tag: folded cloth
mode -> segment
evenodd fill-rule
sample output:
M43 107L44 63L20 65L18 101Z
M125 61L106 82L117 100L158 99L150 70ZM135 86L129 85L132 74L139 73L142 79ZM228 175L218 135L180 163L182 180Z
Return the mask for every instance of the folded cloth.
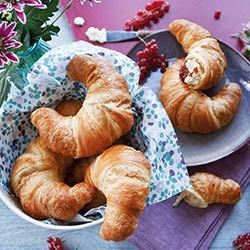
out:
M205 209L201 209L192 207L183 202L177 207L171 207L175 200L175 197L174 197L154 205L147 207L141 217L136 231L130 239L139 249L155 250L178 249L186 250L199 249L208 249L218 231L227 218L233 206L217 204L211 205ZM245 189L250 179L250 142L242 148L228 157L213 163L202 166L189 168L191 174L198 171L204 171L212 173L224 178L230 178L235 180L240 183L243 190Z

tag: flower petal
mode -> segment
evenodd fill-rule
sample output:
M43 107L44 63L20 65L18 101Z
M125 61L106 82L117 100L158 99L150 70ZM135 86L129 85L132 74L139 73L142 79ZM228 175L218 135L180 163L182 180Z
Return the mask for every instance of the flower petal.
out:
M10 40L12 41L8 41L4 43L4 47L5 49L14 48L18 48L23 44L14 40Z
M1 12L7 9L7 8L6 4L0 3L0 10Z
M47 9L47 6L45 4L41 4L41 5L34 6L35 8L40 9Z
M10 62L10 61L6 56L5 54L1 53L0 54L0 68L3 68L5 64L9 64Z
M17 17L22 24L25 24L26 22L26 16L24 12L20 12L16 11L16 13Z
M5 32L8 34L14 31L15 27L16 27L16 23L13 22L11 23L6 27Z
M43 1L37 0L24 0L24 3L28 6L32 6L39 9L46 9L47 7L46 5L41 2Z
M24 9L25 5L24 4L16 3L17 4L13 4L13 6L14 10L20 12L24 12Z
M14 39L13 43L15 47L13 48L18 48L22 46L22 43L15 40Z
M11 61L15 63L18 63L19 61L19 60L18 56L13 53L13 52L8 51L6 52L5 53L6 57Z
M0 60L2 60L4 62L8 62L8 59L5 54L1 53L0 56Z
M7 25L7 21L6 23L5 21L1 23L0 26L0 35L3 36L4 36L4 33Z
M0 58L0 69L3 68L4 64L4 63Z

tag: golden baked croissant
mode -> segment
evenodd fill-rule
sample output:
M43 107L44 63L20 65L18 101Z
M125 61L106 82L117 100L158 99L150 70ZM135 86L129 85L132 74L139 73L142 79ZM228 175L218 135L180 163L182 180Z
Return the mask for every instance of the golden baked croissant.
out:
M103 224L101 227L100 234L103 239L116 241L123 240L132 234L136 227L137 226L138 218L145 206L146 198L149 192L150 178L150 164L142 153L128 146L122 145L115 145L106 150L93 161L90 166L86 168L84 179L91 183L106 196L107 202L107 207Z
M91 158L86 158L75 160L75 161L71 167L69 172L65 179L66 179L67 183L71 186L84 181L86 171L91 163L95 158L96 157L89 157ZM95 194L91 202L85 205L82 209L83 212L87 212L89 210L100 206L106 204L106 198L102 192L97 189L96 190Z
M238 84L231 83L223 87L215 97L209 97L199 90L195 90L190 86L182 82L179 76L179 71L183 64L183 60L180 59L166 70L161 80L160 99L170 118L175 127L185 132L192 132L207 133L218 130L229 123L236 113L238 108L240 99L242 92Z
M24 154L17 158L17 159L12 170L11 179L11 186L14 192L21 202L24 211L36 219L43 219L51 217L62 220L67 220L72 219L85 204L91 201L96 191L92 185L86 181L80 183L70 187L64 183L64 178L67 168L71 165L73 160L70 158L57 153L55 153L45 147L40 138L38 137L31 142L27 148ZM79 109L78 101L66 101L57 107L62 115L70 114L69 110L73 116Z
M241 190L240 185L236 182L230 179L225 180L214 175L209 173L203 172L198 172L190 177L192 184L193 188L183 191L176 201L174 206L176 206L183 200L192 206L202 208L206 208L210 204L216 203L231 204L235 204L241 197Z
M133 115L131 107L131 97L128 91L128 86L124 77L117 73L113 65L107 61L102 60L91 56L84 55L80 56L75 56L70 62L67 68L67 74L71 80L83 82L85 83L88 91L82 107L76 115L71 117L64 117L54 110L44 107L36 110L32 113L31 118L32 123L36 126L39 132L41 139L46 146L55 152L76 158L86 157L96 155L108 147L119 138L130 130L133 124Z
M180 70L180 76L183 81L187 84L191 85L195 89L207 89L215 85L222 76L227 65L226 59L216 39L212 38L212 36L209 31L198 25L187 20L183 19L178 19L180 20L175 20L169 24L170 31L176 38L180 42L184 49L187 54L184 64Z

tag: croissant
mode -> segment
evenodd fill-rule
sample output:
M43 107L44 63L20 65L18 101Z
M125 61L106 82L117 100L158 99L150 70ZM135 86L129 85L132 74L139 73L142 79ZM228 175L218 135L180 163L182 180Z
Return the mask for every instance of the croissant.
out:
M241 197L241 190L240 185L236 182L230 179L225 180L214 175L209 173L203 172L198 172L190 177L192 184L193 188L182 192L180 196L179 196L174 204L176 206L183 200L192 206L200 208L206 208L210 204L216 203L231 204L235 204Z
M145 205L146 198L149 192L150 174L150 164L142 153L128 146L122 145L115 145L106 150L93 161L90 166L86 169L84 179L90 180L91 183L100 191L104 194L107 200L107 207L103 224L100 230L100 234L103 239L116 241L123 240L132 234L136 227L137 226L138 218Z
M195 89L200 89L202 90L207 89L215 85L222 76L227 65L226 59L216 39L213 38L209 31L198 25L189 21L184 19L172 21L169 25L170 32L175 36L178 41L183 46L184 50L187 54L185 61L183 65L180 69L180 77L185 84L191 85Z
M71 186L81 182L83 182L86 177L85 175L86 171L91 163L95 158L93 157L89 157L91 158L85 158L76 160L71 167L69 172L65 179L66 179L69 184ZM94 196L91 202L85 205L82 209L83 213L84 211L86 212L93 208L99 207L100 206L106 204L106 198L102 192L96 189L95 195Z
M219 93L213 97L209 97L199 90L195 90L189 85L183 83L179 76L179 71L183 64L183 60L180 59L166 70L161 80L160 99L170 118L175 127L185 132L190 132L207 133L218 130L229 123L236 113L238 108L240 99L242 92L238 84L234 83L230 83L222 88Z
M70 187L64 183L64 177L68 168L72 163L72 159L66 156L53 152L45 147L40 138L38 137L31 142L27 148L24 154L17 158L12 170L11 177L11 187L18 198L20 198L21 204L25 212L37 219L43 219L51 217L62 220L67 220L72 219L83 206L92 200L96 190L87 180ZM71 101L69 102L64 102L57 107L62 115L69 115L69 109L73 115L79 108L79 101Z
M42 142L53 151L59 153L75 158L79 158L97 155L130 130L133 124L133 115L131 107L131 97L128 91L128 86L124 77L116 72L115 68L110 62L86 55L75 56L70 62L67 68L67 73L70 79L76 81L85 82L87 89L87 94L82 106L78 113L74 116L64 117L54 110L43 107L36 110L31 114L31 120L34 126L38 129Z

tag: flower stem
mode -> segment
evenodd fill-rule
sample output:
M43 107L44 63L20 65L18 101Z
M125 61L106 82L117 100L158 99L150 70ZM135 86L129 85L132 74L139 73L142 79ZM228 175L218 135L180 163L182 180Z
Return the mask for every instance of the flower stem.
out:
M142 43L143 41L144 45L148 44L146 42L142 37L138 36L138 38Z
M56 23L61 16L69 9L70 9L72 5L75 0L70 0L67 4L63 10L58 16L51 24L46 26L46 27L41 34L33 38L34 39L39 39L52 25Z

